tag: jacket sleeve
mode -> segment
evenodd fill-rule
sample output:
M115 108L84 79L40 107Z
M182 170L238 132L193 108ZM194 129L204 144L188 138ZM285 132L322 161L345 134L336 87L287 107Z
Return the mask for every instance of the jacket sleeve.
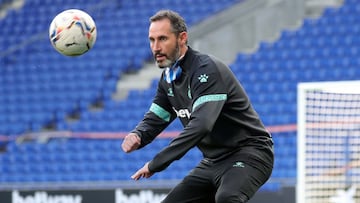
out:
M161 87L161 80L158 85L157 91L149 110L144 116L143 120L138 124L132 132L138 134L141 139L141 144L139 149L145 146L150 143L176 118L176 116L172 109L170 104L166 95Z
M196 72L192 75L190 84L192 96L192 110L189 122L182 132L165 148L155 156L149 164L149 170L152 172L158 172L168 167L172 162L181 158L188 151L199 143L204 137L210 133L218 118L227 99L227 93L215 64L211 60L196 68Z

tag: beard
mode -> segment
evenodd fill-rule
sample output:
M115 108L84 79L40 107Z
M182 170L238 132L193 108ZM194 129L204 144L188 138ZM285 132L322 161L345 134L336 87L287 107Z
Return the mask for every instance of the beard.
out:
M176 46L174 50L168 55L160 53L155 53L154 56L157 66L161 69L165 68L170 67L179 59L180 55L180 48L178 43L176 43ZM156 60L156 56L158 55L162 55L166 57L166 59L160 62L161 61Z

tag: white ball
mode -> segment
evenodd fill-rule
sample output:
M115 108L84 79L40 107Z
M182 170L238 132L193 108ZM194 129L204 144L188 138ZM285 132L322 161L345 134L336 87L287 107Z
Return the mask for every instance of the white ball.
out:
M49 36L52 46L60 53L67 56L78 56L83 54L91 49L94 45L96 40L97 34L96 24L90 15L85 12L81 10L75 9L70 9L62 12L57 15L52 21L50 25L49 32Z

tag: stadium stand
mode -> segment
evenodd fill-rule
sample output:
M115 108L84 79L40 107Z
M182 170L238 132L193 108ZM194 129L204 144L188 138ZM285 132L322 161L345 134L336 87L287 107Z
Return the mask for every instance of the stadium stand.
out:
M181 3L181 5L174 4L170 1L164 1L154 4L143 1L90 1L74 3L70 1L48 2L35 1L27 1L22 9L18 11L11 10L5 19L0 22L2 27L9 27L13 29L1 29L1 50L7 50L1 53L4 65L1 71L3 85L2 90L7 97L2 99L1 111L8 115L1 124L0 133L8 135L14 135L29 131L38 131L50 124L63 121L66 115L79 112L86 111L88 106L96 102L110 99L109 95L114 89L117 81L123 72L135 71L141 68L143 61L149 59L150 55L147 39L147 18L159 8L172 8L176 10L189 7L190 1ZM68 7L83 7L88 4L88 8L91 12L91 6L98 8L92 15L96 19L99 32L96 45L92 51L81 57L75 58L67 58L55 53L48 40L46 31L52 18L58 13ZM184 16L191 19L189 25L215 12L225 8L235 1L214 1L208 6L198 6L198 9L183 9ZM21 49L15 48L22 45Z
M200 0L195 4L191 1L184 1L175 4L171 1L158 1L154 3L150 1L79 1L75 3L71 1L46 1L32 0L25 2L24 7L18 10L9 10L6 17L0 21L0 26L8 28L0 30L1 39L0 100L0 134L10 140L20 134L41 132L44 128L52 127L58 130L71 130L76 132L127 131L133 127L135 121L145 112L148 98L152 90L147 93L132 92L127 100L119 103L111 100L110 96L123 72L137 71L150 56L147 39L147 18L159 8L168 8L181 11L191 25L206 17L240 1L230 0L205 2ZM117 180L127 179L137 166L130 166L137 162L128 161L134 158L139 161L150 158L135 154L120 162L122 158L119 152L119 140L106 141L100 140L69 140L65 143L60 140L52 140L45 144L31 142L19 145L13 141L9 142L6 147L6 152L1 153L1 173L0 182L5 184L11 182L43 182ZM68 58L59 54L51 47L47 35L47 30L52 18L61 11L70 8L85 8L94 17L99 31L96 45L90 52L83 56L75 58ZM88 106L100 101L105 104L104 112L90 112ZM65 119L72 114L80 114L81 122L70 123ZM152 154L169 140L163 139L145 154ZM173 178L179 178L187 170L183 170L166 177ZM132 112L125 112L125 109L136 109L136 113ZM106 121L119 119L123 120L118 122L108 122ZM146 98L140 99L137 98L146 94ZM120 108L114 112L112 108Z
M87 5L97 23L99 32L97 43L92 51L79 58L64 58L53 51L45 33L52 16L70 5L74 6L71 1L48 1L32 0L27 2L19 12L10 11L7 17L0 21L0 27L12 27L12 29L0 29L0 50L8 50L0 52L0 133L9 137L28 132L38 132L50 125L59 131L88 132L125 132L131 130L142 117L143 113L147 110L156 87L154 85L144 91L132 91L125 101L113 101L110 96L122 74L140 69L144 61L150 58L146 35L147 19L157 8L169 8L179 11L184 15L190 26L207 17L240 1L232 0L212 0L183 1L175 5L172 1L108 1L104 3L95 0L87 1L77 1L78 8ZM358 36L360 31L359 16L360 7L355 0L348 0L341 8L329 9L318 19L307 19L299 30L284 31L279 40L273 43L262 43L258 51L251 54L239 53L237 58L230 66L247 91L255 107L267 126L296 124L296 84L300 82L334 80L351 80L358 79L360 75L359 44ZM119 152L120 140L116 139L55 139L45 143L30 142L19 145L14 141L7 143L7 151L0 154L0 184L14 182L111 181L125 180L139 167L170 141L167 139L159 139L142 151L125 156ZM294 180L296 176L296 131L289 132L274 132L276 159L272 180L290 179ZM153 179L180 179L194 166L201 156L197 150L191 150L182 160L170 166L168 170L155 175ZM277 190L280 186L279 181L271 181L262 188L266 190ZM104 107L97 111L92 111L87 107L100 101ZM67 116L75 113L80 116L76 122L67 122ZM177 122L168 131L177 131L181 129ZM33 39L34 33L41 40ZM21 50L13 47L22 45Z

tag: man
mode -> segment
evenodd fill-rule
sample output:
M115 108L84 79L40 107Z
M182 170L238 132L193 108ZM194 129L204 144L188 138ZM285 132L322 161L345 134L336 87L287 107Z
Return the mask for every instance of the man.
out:
M151 177L155 172L160 172L169 166L174 160L178 160L193 147L197 147L202 151L204 158L168 195L162 203L204 203L247 202L254 194L268 179L271 174L273 166L273 144L271 136L267 131L252 106L245 92L228 67L217 59L213 57L199 53L187 45L188 38L186 25L182 17L175 12L168 10L161 10L150 18L149 37L151 49L157 65L164 70L158 85L157 91L150 109L135 129L124 138L122 149L127 153L140 148L148 144L168 126L176 117L180 119L184 127L183 131L166 147L132 176L134 180Z

